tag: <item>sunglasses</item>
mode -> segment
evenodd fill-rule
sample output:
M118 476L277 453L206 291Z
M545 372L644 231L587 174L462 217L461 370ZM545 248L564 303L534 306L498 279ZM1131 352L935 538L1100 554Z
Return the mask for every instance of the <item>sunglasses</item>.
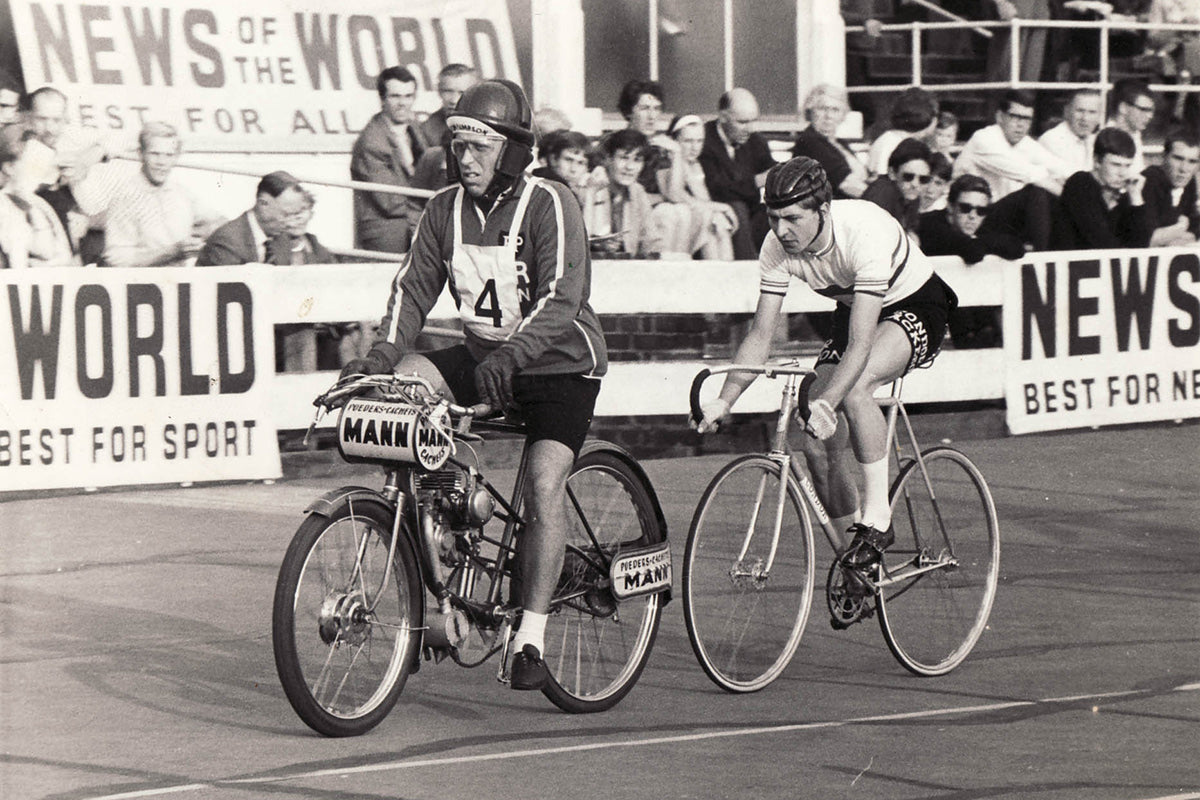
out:
M960 213L965 215L974 213L980 216L985 216L989 209L989 205L976 205L964 202L957 202L956 205Z
M900 175L900 179L902 183L911 183L915 181L922 185L926 185L932 180L932 176L928 174L923 175L919 175L909 172L902 172Z

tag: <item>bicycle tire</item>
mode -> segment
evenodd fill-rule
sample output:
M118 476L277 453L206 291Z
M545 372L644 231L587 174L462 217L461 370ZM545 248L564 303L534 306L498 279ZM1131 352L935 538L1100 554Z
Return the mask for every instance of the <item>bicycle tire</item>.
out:
M542 693L559 708L570 713L592 713L610 709L629 693L645 668L657 635L664 593L632 597L618 603L609 588L609 575L591 567L585 559L572 557L572 547L587 555L596 549L583 524L584 519L606 555L613 556L623 550L666 541L666 532L652 487L623 451L613 448L593 449L580 455L568 479L571 522L568 529L568 553L556 595L586 593L571 600L553 602L545 633L544 659L550 675Z
M362 735L380 723L396 704L419 651L424 595L417 564L406 536L400 536L386 589L380 594L391 536L393 512L382 503L362 502L340 506L329 516L312 514L300 525L283 559L276 584L272 621L272 640L277 671L288 700L300 718L315 731L330 737ZM354 562L361 546L363 566L355 585L350 585Z
M897 583L881 587L878 594L879 623L890 651L905 668L919 676L945 675L963 662L985 630L997 588L999 569L999 527L993 499L981 471L961 452L949 447L933 447L922 454L933 491L931 496L918 461L904 465L893 484L891 500L896 541L884 554L882 575L885 583L890 575ZM902 574L920 557L929 565L944 559L947 553L955 560L905 581Z
M723 689L736 694L762 690L780 676L795 655L811 609L814 580L814 551L812 523L793 478L783 474L781 464L763 455L745 455L730 462L717 473L706 488L694 514L685 548L683 572L684 619L693 650L707 676ZM788 480L775 561L765 579L758 571L768 562L776 518L774 512L780 479ZM740 553L748 537L745 554Z

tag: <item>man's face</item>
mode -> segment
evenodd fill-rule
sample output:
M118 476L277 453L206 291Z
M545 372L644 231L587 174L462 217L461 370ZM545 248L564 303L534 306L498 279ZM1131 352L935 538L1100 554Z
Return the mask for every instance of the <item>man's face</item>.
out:
M571 185L578 185L583 183L588 171L588 161L585 153L577 148L566 148L557 155L549 160L549 166Z
M960 194L956 201L948 204L948 218L952 226L961 232L969 236L975 236L984 219L990 203L990 198L986 193L975 191L967 191Z
M1064 109L1064 116L1069 128L1077 137L1082 138L1093 134L1096 130L1101 118L1101 100L1099 94L1076 94Z
M443 110L447 112L453 110L462 94L476 83L476 78L472 73L453 76L443 76L438 79L438 93L442 103ZM412 87L415 94L415 83Z
M386 117L394 124L408 124L414 120L413 106L416 96L417 86L415 82L406 83L393 79L386 82L384 88L384 93L381 99L381 108Z
M1112 191L1124 191L1131 171L1133 159L1113 154L1106 154L1095 162L1095 175L1102 188Z
M14 90L0 88L0 125L5 125L18 121L18 112L19 94Z
M889 176L899 187L906 201L919 199L922 189L931 182L931 173L929 163L920 159L915 159L908 162L905 162L895 169L889 169Z
M256 215L260 225L267 236L272 237L284 232L291 232L298 220L311 210L311 206L305 193L297 187L292 187L285 190L276 198L266 194L259 195L256 205Z
M496 166L505 143L503 139L483 135L461 132L454 136L451 143L451 150L458 163L459 180L472 197L479 198L485 193L495 176Z
M659 99L651 94L641 94L632 109L629 120L630 127L649 137L658 132L660 117L663 105Z
M810 246L821 229L822 209L805 209L799 204L793 204L779 209L767 209L767 216L771 228L789 255L799 255Z
M63 98L50 92L35 97L30 114L30 124L37 138L48 147L54 148L66 125L66 104Z
M151 138L141 152L142 166L143 173L149 182L156 186L160 186L166 181L179 159L181 148L181 141L177 138L169 137L167 138Z
M1191 147L1181 142L1173 142L1170 150L1165 160L1166 171L1173 187L1180 188L1186 185L1195 175L1200 167L1200 146Z
M1120 103L1118 109L1119 114L1128 130L1139 133L1143 132L1149 125L1153 118L1156 107L1152 97L1145 95L1136 97L1133 103Z
M1033 119L1033 111L1031 107L1010 102L1006 110L1000 111L997 115L997 122L1001 129L1005 138L1011 145L1015 145L1028 135Z
M611 181L619 185L627 187L636 182L645 164L645 156L639 149L620 149L605 159L605 166Z
M739 97L731 102L730 107L718 112L719 122L725 135L733 145L739 146L745 142L754 130L759 111L756 101L752 99Z

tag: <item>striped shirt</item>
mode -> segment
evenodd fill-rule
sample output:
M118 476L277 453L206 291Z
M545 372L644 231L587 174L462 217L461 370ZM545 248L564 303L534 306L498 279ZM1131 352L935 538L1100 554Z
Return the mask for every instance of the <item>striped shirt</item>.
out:
M882 297L885 305L890 305L917 291L933 274L932 262L910 240L898 222L882 208L867 200L833 200L825 224L832 227L832 235L826 247L819 252L789 255L773 231L767 235L760 253L760 292L785 296L791 277L798 278L816 292L846 305L852 305L854 294L859 293Z

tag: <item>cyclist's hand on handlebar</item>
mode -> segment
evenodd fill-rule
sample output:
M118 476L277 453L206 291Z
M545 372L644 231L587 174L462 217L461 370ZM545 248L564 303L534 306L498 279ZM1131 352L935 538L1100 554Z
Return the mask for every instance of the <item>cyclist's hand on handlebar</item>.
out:
M698 423L693 420L691 425L701 434L718 431L722 421L729 415L730 405L728 401L718 397L700 405L701 419Z
M838 422L837 414L832 405L826 400L819 398L809 402L809 416L806 422L806 431L818 439L823 441L832 437L836 433Z
M512 382L517 369L515 357L508 348L501 348L492 352L476 367L475 374L476 387L479 393L481 401L489 405L494 409L504 411L512 405L513 397Z
M339 380L352 375L367 375L386 374L392 371L393 367L388 358L377 350L371 350L365 357L354 359L346 363L340 372Z

